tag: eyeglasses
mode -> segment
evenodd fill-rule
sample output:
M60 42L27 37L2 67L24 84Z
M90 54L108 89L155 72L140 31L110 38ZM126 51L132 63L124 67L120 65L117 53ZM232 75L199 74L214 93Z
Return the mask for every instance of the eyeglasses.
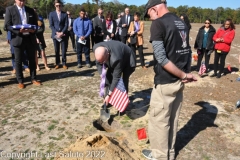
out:
M205 24L209 24L211 23L205 22Z
M61 7L61 5L55 5L55 7Z

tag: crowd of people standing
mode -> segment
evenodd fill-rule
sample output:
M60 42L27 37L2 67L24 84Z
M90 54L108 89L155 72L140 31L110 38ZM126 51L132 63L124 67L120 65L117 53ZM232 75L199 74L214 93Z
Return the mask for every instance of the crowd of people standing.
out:
M49 13L49 26L52 32L51 37L53 41L55 54L55 69L63 68L68 70L67 59L68 42L70 37L72 44L72 48L77 54L77 68L83 67L82 56L83 52L85 55L85 63L86 67L91 68L90 49L90 39L92 39L92 45L98 71L104 81L103 88L106 87L106 91L101 95L107 105L113 91L122 76L127 94L129 90L129 78L136 68L136 50L138 50L142 69L146 69L143 51L143 42L144 22L140 20L140 15L137 11L132 17L129 8L125 8L125 13L118 13L118 18L115 20L112 13L107 11L103 17L103 9L99 8L96 17L89 19L84 8L80 8L79 17L75 19L71 18L71 13L62 11L63 3L59 0L55 0L54 5L56 10ZM142 154L149 159L164 159L175 160L175 145L177 130L177 124L182 104L184 84L198 80L190 71L192 51L189 42L189 35L191 28L188 17L184 14L179 17L169 11L166 5L166 0L149 0L146 5L144 16L149 16L152 22L150 29L150 41L153 48L154 60L154 86L151 95L148 129L151 149L143 149ZM22 63L30 73L32 85L41 86L40 82L36 80L36 71L40 70L38 65L37 52L40 52L46 70L51 70L48 66L45 51L46 45L43 34L45 29L45 25L42 17L37 14L37 9L33 9L25 6L26 0L15 0L15 5L6 8L5 25L8 32L8 41L11 45L13 70L16 74L19 89L24 89L24 80L22 70ZM231 44L235 35L235 27L231 19L226 19L224 23L217 31L211 24L211 19L206 19L204 24L199 30L194 45L198 55L197 70L199 70L203 56L205 56L206 74L209 70L209 62L211 53L214 52L214 74L210 77L215 77L220 78L223 72L226 57L230 50ZM23 25L28 24L38 26L38 29L28 29L20 28L17 30L11 26L21 24ZM218 72L219 59L220 61L220 68ZM62 59L60 59L60 47L61 51ZM24 64L26 60L29 64Z

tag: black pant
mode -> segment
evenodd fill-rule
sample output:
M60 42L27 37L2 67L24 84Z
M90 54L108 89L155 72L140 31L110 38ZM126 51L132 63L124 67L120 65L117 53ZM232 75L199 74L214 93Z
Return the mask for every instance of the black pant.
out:
M130 75L135 71L135 67L127 67L129 68L125 68L122 73L123 82L126 90L128 94L129 79ZM114 69L112 68L108 68L105 81L106 87L110 88L108 87L111 85L113 77L113 73Z
M62 64L65 65L66 65L66 40L64 37L61 42L60 40L60 42L55 39L53 39L54 46L55 52L55 61L56 65L59 65L60 63L60 46L61 44L62 58Z
M76 50L75 43L75 36L73 31L68 31L66 43L66 52L68 50L68 46L69 38L70 37L72 43L72 47L74 51Z
M15 62L16 75L18 83L22 83L25 81L23 81L22 64L22 59L24 52L25 51L26 51L28 58L29 62L30 76L32 81L35 80L36 80L36 70L35 53L35 43L34 45L31 41L31 38L28 36L24 37L23 36L22 45L20 46L14 46Z
M203 57L205 54L205 59L206 73L208 71L209 65L210 55L211 54L207 55L209 51L210 50L202 49L198 51L202 52L199 54L198 55L197 70L201 69L200 68Z
M140 59L141 65L141 66L145 66L144 58L143 51L143 45L141 45L137 47ZM135 58L136 56L136 44L130 44L131 49L132 49L135 54Z
M95 44L100 43L98 42L103 42L103 36L95 36L94 38Z
M78 43L79 37L76 38L77 48L77 60L78 64L81 64L82 66L82 55L83 51L85 55L86 64L91 64L90 57L90 39L88 38L84 40L86 40L86 44L85 45L80 43Z
M127 38L127 36L120 36L121 38L121 42L125 44L126 44Z
M217 50L215 50L214 65L214 73L217 74L218 67L219 61L220 58L220 65L219 74L222 74L224 70L226 55L227 57L228 52L217 53Z

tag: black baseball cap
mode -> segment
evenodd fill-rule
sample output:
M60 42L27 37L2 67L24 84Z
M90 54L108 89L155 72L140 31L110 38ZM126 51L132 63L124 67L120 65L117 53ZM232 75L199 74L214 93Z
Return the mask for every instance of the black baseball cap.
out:
M165 0L149 0L147 4L146 3L145 8L144 17L148 16L147 15L148 9L154 6L159 4L164 3L166 4L168 2Z

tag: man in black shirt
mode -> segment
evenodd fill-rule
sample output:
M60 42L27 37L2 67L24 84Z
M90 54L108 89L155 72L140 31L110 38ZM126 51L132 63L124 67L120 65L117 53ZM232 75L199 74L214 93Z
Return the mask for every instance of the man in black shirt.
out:
M150 30L151 34L150 41L152 44L155 58L154 69L155 74L154 81L154 87L151 94L150 106L151 106L149 117L148 131L151 148L151 150L144 149L142 152L145 157L150 159L165 160L175 160L175 152L174 148L175 144L177 129L177 124L182 102L183 96L184 83L195 81L197 80L189 71L191 51L187 35L188 35L188 29L181 19L174 14L170 13L166 5L166 0L149 0L145 9L145 14L149 15L151 20L153 21Z

